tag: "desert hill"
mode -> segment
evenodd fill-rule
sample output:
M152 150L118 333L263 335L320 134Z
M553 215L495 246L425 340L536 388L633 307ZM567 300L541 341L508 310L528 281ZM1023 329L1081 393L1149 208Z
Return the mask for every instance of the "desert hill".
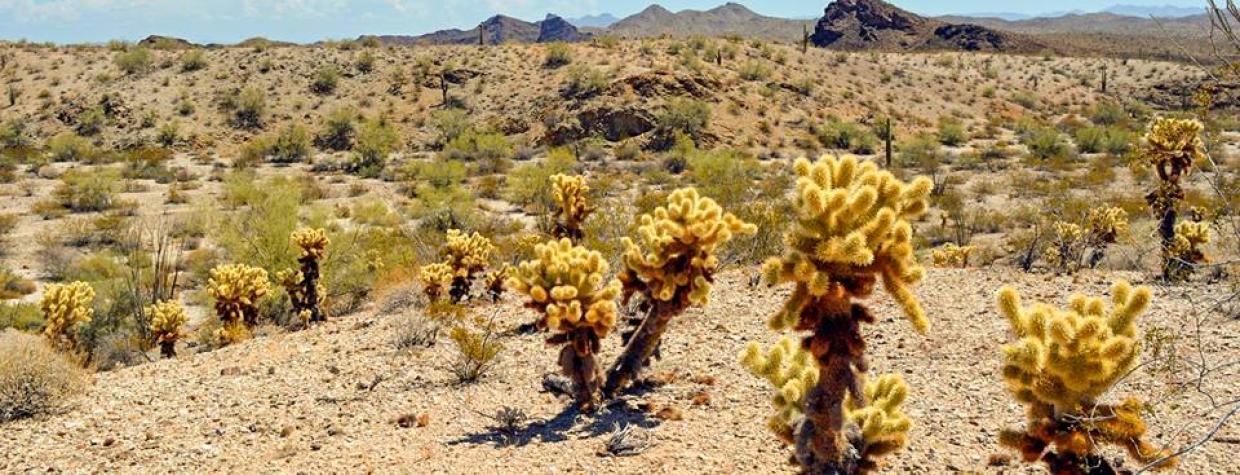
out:
M812 21L787 19L760 15L738 3L728 3L706 11L686 10L674 13L659 5L655 4L634 15L622 19L608 27L609 33L627 37L652 37L664 35L679 36L690 36L694 35L713 36L734 35L789 42L800 40L804 28L812 25Z
M825 9L824 16L816 23L811 40L816 46L845 50L877 49L884 50L945 50L1020 52L1033 52L1046 48L1035 39L971 24L954 24L920 16L878 0L835 0Z

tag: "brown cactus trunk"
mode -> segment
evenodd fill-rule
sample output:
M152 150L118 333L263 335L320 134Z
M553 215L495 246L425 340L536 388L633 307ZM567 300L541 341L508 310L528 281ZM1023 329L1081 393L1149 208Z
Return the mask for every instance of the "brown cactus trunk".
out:
M300 259L301 267L301 271L303 276L302 285L302 292L304 299L300 303L301 309L295 308L295 311L308 310L311 316L309 322L321 322L327 320L320 308L320 297L318 293L318 283L320 279L320 266L318 260L309 256Z
M613 397L640 373L642 368L655 352L672 318L683 312L688 304L680 302L685 298L674 298L670 301L654 301L651 311L642 322L627 343L623 352L608 372L606 381L603 387L603 394L608 397Z
M580 328L575 331L561 351L559 361L563 374L572 380L574 397L580 409L584 411L593 410L595 403L601 377L600 371L594 356L599 351L599 338L588 328Z
M175 345L175 341L160 341L159 344L161 355L166 358L174 358L176 355Z
M1172 255L1170 250L1174 244L1175 240L1175 227L1177 219L1177 213L1173 204L1164 208L1161 212L1158 229L1161 240L1163 260L1163 277L1166 281L1172 279L1175 272L1180 265L1175 256Z

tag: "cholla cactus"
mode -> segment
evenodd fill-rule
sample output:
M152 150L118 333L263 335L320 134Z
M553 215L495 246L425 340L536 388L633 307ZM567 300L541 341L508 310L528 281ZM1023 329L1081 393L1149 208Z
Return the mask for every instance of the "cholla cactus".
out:
M1053 232L1051 242L1044 251L1045 258L1049 266L1059 272L1071 273L1080 269L1081 256L1084 251L1084 243L1085 230L1079 225L1062 221L1058 221L1052 224Z
M93 304L95 291L88 283L77 281L67 284L47 284L39 304L45 323L43 334L53 345L68 351L75 351L78 345L77 336L77 327L92 321L94 315Z
M327 320L320 305L325 289L321 282L320 262L330 242L324 229L300 229L293 232L290 237L291 243L300 250L299 262L301 270L288 269L277 274L277 279L285 288L291 300L293 311L305 324Z
M1184 221L1176 225L1173 243L1168 251L1177 263L1172 277L1181 277L1194 265L1204 263L1208 261L1201 247L1209 243L1211 238L1209 226L1202 222Z
M1003 375L1009 390L1017 400L1027 405L1029 422L1025 430L1004 430L999 437L1002 444L1020 451L1027 462L1043 460L1055 474L1115 473L1106 458L1094 453L1098 444L1120 445L1141 463L1152 463L1167 455L1141 439L1147 429L1140 416L1141 402L1131 398L1118 405L1103 404L1096 401L1132 369L1139 355L1135 321L1151 302L1151 291L1145 287L1132 288L1127 282L1119 281L1112 288L1112 306L1108 309L1101 298L1073 296L1067 309L1059 309L1041 303L1023 308L1017 291L1007 286L999 292L998 307L1009 322L1018 341L1003 347L1004 360ZM1167 468L1175 462L1169 458L1160 468Z
M420 267L418 276L423 286L423 291L431 303L442 299L452 282L453 276L452 268L448 264L442 263L433 263Z
M1128 233L1129 225L1127 212L1118 207L1108 207L1106 208L1091 209L1088 215L1086 227L1091 242L1105 244L1112 244L1117 242L1118 238Z
M861 457L866 453L864 427L845 416L848 410L847 400L865 401L864 376L868 369L859 325L876 320L866 307L853 301L869 297L880 278L886 291L902 306L904 314L919 332L927 331L928 319L909 287L923 278L924 270L916 261L913 249L911 220L925 213L932 183L923 177L907 185L871 162L860 162L853 155L840 158L825 156L814 164L805 159L797 160L796 225L787 233L785 254L766 263L764 271L768 285L791 282L796 286L781 310L770 319L769 324L776 331L794 330L812 332L799 343L816 365L817 381L804 395L804 414L789 427L798 464L808 473L856 473L870 469L875 461ZM874 457L891 450L871 452Z
M502 296L506 288L507 280L515 273L515 268L506 263L500 266L500 268L487 272L484 277L488 295L493 302L498 302Z
M600 339L605 337L615 328L617 311L615 300L620 295L621 285L616 279L604 284L604 278L609 266L600 253L573 244L567 237L536 246L536 260L522 262L507 284L517 292L530 296L526 306L539 312L541 316L538 327L551 329L555 334L546 340L550 344L565 344L558 359L562 370L573 382L576 400L580 406L587 409L593 407L600 380L600 373L594 357L599 351Z
M968 266L968 259L973 249L973 246L959 246L953 243L948 243L941 247L931 252L931 258L935 266L940 267L955 267L964 268Z
M485 270L495 248L490 240L476 232L470 235L465 234L459 230L448 230L445 244L441 249L441 254L445 259L445 263L451 268L453 275L450 293L456 303L462 301L468 297L470 289L477 275Z
M558 174L552 176L553 191L552 196L558 208L554 216L556 222L552 233L555 238L567 238L579 243L583 236L582 226L589 214L593 212L593 208L588 204L586 196L590 189L585 183L584 177Z
M757 226L743 222L730 213L725 213L714 200L699 195L695 188L686 188L671 192L666 205L640 217L638 231L643 246L626 237L621 241L626 249L623 256L624 268L619 275L626 303L634 294L640 294L649 307L649 312L632 334L628 336L624 352L609 371L604 388L604 394L613 395L635 377L655 352L670 320L691 306L706 306L714 275L718 267L717 248L739 233L754 234Z
M183 336L182 327L188 320L188 316L184 308L175 300L158 301L153 305L146 307L145 312L151 316L149 328L161 352L162 356L170 358L176 356L175 346L177 341Z
M1204 159L1204 144L1200 137L1203 127L1201 123L1195 120L1157 118L1146 137L1146 144L1140 152L1141 157L1154 168L1160 181L1156 189L1147 195L1146 199L1159 220L1159 230L1163 252L1163 276L1168 279L1185 274L1192 269L1178 260L1172 250L1175 243L1177 213L1176 205L1185 197L1181 182L1182 176L1190 173L1194 162Z
M258 311L257 302L271 291L267 273L264 269L243 264L230 264L216 267L210 271L210 276L207 287L208 293L215 300L214 309L223 326L217 332L217 339L222 344L236 343L249 337L249 327L257 323Z
M818 383L819 371L812 355L791 338L783 337L776 346L764 354L756 343L750 344L741 357L742 364L755 375L767 379L777 390L771 401L775 412L768 421L768 427L786 444L796 444L796 432L806 413L805 404L806 396ZM849 421L856 430L851 436L850 443L860 448L856 471L863 473L877 469L877 458L903 448L906 444L911 421L900 409L909 389L900 376L888 374L866 383L862 403L850 396L846 397L843 405L844 419Z

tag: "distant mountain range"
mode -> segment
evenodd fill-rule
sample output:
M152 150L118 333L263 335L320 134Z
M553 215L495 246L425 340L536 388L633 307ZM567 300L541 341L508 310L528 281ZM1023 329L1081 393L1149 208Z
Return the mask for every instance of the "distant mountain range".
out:
M1020 21L1041 18L1055 18L1073 15L1078 16L1083 16L1095 13L1103 13L1147 19L1151 17L1160 18L1178 18L1201 15L1204 13L1204 7L1183 7L1168 5L1158 6L1125 5L1121 4L1111 6L1105 9L1097 11L1074 10L1068 11L1049 12L1038 14L1028 14L1008 12L979 12L973 13L944 15L948 17L995 18L1010 21Z
M597 15L587 15L582 17L566 19L568 22L579 28L606 28L619 21L620 19L609 13L604 13Z

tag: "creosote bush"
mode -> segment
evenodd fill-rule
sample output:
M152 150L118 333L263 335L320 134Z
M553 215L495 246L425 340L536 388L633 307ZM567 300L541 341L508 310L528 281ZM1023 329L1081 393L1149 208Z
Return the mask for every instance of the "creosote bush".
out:
M87 384L87 378L83 371L67 356L56 351L45 341L35 336L9 329L0 331L0 423L36 416L55 413L65 409L72 398L83 391Z
M869 161L862 162L852 155L839 158L824 156L814 163L802 158L793 165L796 173L796 219L785 239L788 248L782 257L771 258L763 268L769 286L791 281L796 286L783 307L768 322L774 330L811 332L797 344L788 341L765 353L752 343L741 359L751 371L777 384L776 410L771 426L784 443L794 446L795 461L807 473L865 473L877 467L877 458L902 446L909 421L897 410L908 389L892 375L878 377L872 391L864 376L868 370L859 325L876 321L867 307L854 301L869 297L880 280L885 290L900 304L906 317L920 333L929 328L925 313L909 288L925 275L913 252L911 221L925 213L932 184L926 177L906 184ZM847 416L859 410L891 423L874 427ZM781 361L787 356L800 363L793 375L774 375L788 372Z
M600 348L600 340L606 337L616 325L617 310L615 300L620 295L621 285L618 280L604 281L609 266L601 254L573 244L570 239L563 239L537 245L535 249L536 260L522 262L507 284L516 291L529 297L525 305L539 313L540 318L536 326L541 329L549 329L555 334L547 339L547 344L564 345L558 359L563 373L573 381L575 398L578 405L586 409L593 408L602 375L594 359Z
M264 269L243 264L228 264L211 269L207 287L208 295L214 299L214 309L222 327L216 331L215 338L219 344L225 345L242 341L250 336L250 327L257 323L259 312L259 300L271 292L267 273Z
M726 212L711 198L700 196L694 187L673 191L667 198L666 205L640 217L637 229L641 245L627 237L621 239L625 249L623 257L624 269L617 275L623 286L624 299L626 303L635 295L639 295L648 312L636 329L625 336L626 348L608 372L603 391L607 396L613 396L635 378L655 353L672 318L681 314L691 306L706 306L718 264L717 249L738 234L755 234L757 228Z
M1000 444L1020 452L1026 462L1044 461L1053 474L1073 474L1115 473L1108 458L1098 453L1098 447L1104 444L1120 446L1142 464L1161 462L1156 469L1173 467L1177 460L1143 440L1147 428L1142 418L1143 404L1135 398L1128 398L1116 406L1097 401L1130 372L1140 356L1135 320L1148 306L1152 298L1147 287L1134 288L1120 280L1111 289L1111 305L1108 309L1103 299L1074 295L1065 310L1040 303L1023 308L1018 292L1007 286L998 293L998 306L1018 340L1003 347L1003 377L1014 398L1027 406L1027 423L1024 428L1003 430L1000 434Z

